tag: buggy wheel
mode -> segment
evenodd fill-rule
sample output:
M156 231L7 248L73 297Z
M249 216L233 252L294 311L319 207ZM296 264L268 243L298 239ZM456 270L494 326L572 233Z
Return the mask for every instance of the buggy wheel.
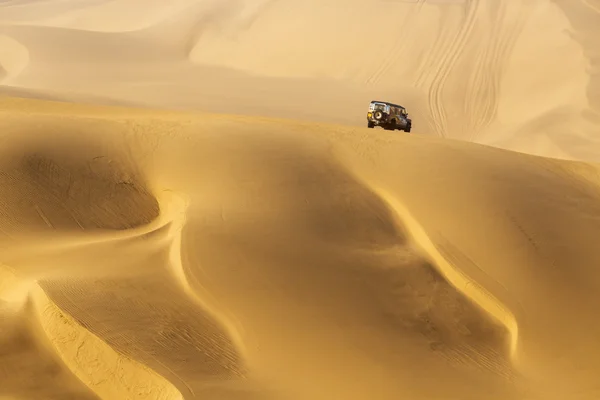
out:
M370 128L374 128L374 123L370 121L369 120L367 127Z
M388 125L386 125L385 129L388 130L392 130L390 131L396 130L397 125L396 124L396 120L392 120Z

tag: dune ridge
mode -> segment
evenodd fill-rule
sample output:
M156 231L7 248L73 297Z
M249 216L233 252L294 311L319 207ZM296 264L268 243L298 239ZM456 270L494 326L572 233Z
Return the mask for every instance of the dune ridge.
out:
M154 210L145 222L127 225L113 218L131 218L131 211L113 215L111 208L125 203L117 196L105 203L104 217L111 225L81 222L83 231L68 214L45 211L49 225L33 207L19 225L3 219L2 260L24 282L38 280L48 299L103 343L108 353L134 360L163 378L175 397L240 399L363 398L370 394L386 400L400 396L462 398L535 399L594 398L596 363L579 352L592 345L598 326L591 319L597 276L591 266L598 255L592 239L599 228L596 221L600 176L597 166L529 156L472 144L393 134L372 136L364 129L279 120L65 104L38 100L4 99L4 173L29 164L43 171L51 162L21 163L35 147L38 159L61 161L52 178L57 182L67 175L105 191L112 187L106 181L136 174L154 200L135 203ZM50 210L82 190L38 194L38 208ZM79 165L93 165L98 156L111 161L112 169L92 169L97 175L78 174ZM23 146L31 139L54 130L53 145ZM552 214L557 225L573 223L571 232L548 228L547 216ZM78 212L79 221L98 221L94 207ZM68 150L61 148L84 120L86 125ZM585 254L590 263L571 263L573 253ZM436 385L423 384L431 372L439 377ZM573 368L574 359L586 364L586 371ZM48 175L39 172L24 180L31 182ZM143 191L122 194L142 200ZM181 170L195 170L194 178L185 178ZM587 328L572 323L573 319L585 320ZM549 385L547 378L569 377ZM298 386L298 379L319 383ZM571 327L556 335L557 325ZM18 204L3 194L4 204ZM577 350L568 344L577 337ZM67 346L57 354L69 355Z
M599 298L600 171L597 133L600 126L598 43L600 28L599 0L431 1L396 2L364 1L179 0L171 2L123 0L0 1L0 399L113 400L128 399L305 400L358 399L505 400L594 400L600 397L597 308ZM364 128L365 107L371 99L384 99L405 105L416 124L411 134Z
M487 1L445 2L420 1L403 3L351 2L341 7L336 3L281 1L178 1L171 4L153 2L134 14L135 2L126 0L85 2L68 0L57 6L36 2L1 4L0 33L22 44L31 55L26 69L15 70L5 92L13 95L29 91L51 93L58 99L107 104L128 104L162 108L197 109L212 112L260 115L356 125L364 125L364 104L375 98L391 98L407 107L417 122L415 133L456 138L538 155L597 161L595 132L599 125L596 83L598 78L594 40L598 35L598 15L593 2L576 1L576 5L550 0L491 2ZM377 42L376 37L391 37L395 40ZM286 34L284 42L271 32ZM46 41L59 44L49 50Z
M459 266L453 264L449 258L441 251L437 247L428 236L427 234L410 213L398 200L389 194L384 192L380 192L380 196L391 204L393 209L399 214L401 219L421 248L423 248L447 280L451 284L469 298L503 324L510 334L510 356L515 357L517 349L518 331L518 325L512 311L503 304L481 285L478 282L461 271Z
M13 311L22 315L27 321L25 327L33 340L42 351L50 349L56 365L52 371L54 378L60 379L54 386L43 380L41 386L25 388L30 382L23 382L22 394L29 393L33 396L40 387L48 398L77 398L96 399L105 398L182 399L182 395L166 381L147 368L118 354L57 307L46 295L39 285L34 282L15 282L16 276L3 266L2 283L12 291L2 293L3 306L8 305L13 307ZM73 390L74 382L67 379L70 372L82 382L87 390L79 389L79 393ZM8 317L6 307L2 307L3 318ZM9 390L14 383L3 381ZM41 370L37 372L44 378L47 371ZM30 354L25 360L32 358L36 354ZM30 360L39 363L41 359L35 359ZM6 358L6 349L3 354Z
M209 297L211 292L204 290L201 297L197 292L190 282L182 258L182 232L185 222L186 211L189 204L189 200L185 201L181 195L171 194L160 202L164 205L162 217L170 217L167 223L170 229L176 232L172 242L169 256L170 264L173 273L182 286L184 292L208 312L226 328L229 338L233 340L237 352L244 359L245 345L240 332L243 328L234 318L231 314L224 318L223 317L226 313L222 306L209 306L203 297ZM213 298L209 301L214 304L218 304L217 300ZM215 312L214 308L218 308L220 312Z
M82 382L101 398L162 399L166 400L175 399L183 399L182 395L168 382L143 365L116 353L99 339L79 325L70 317L53 304L39 287L31 293L41 328L64 363Z

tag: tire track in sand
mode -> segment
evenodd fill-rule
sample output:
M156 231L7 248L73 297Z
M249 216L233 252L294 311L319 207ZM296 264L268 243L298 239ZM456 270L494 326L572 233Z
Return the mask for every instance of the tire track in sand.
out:
M414 78L415 86L419 88L426 86L428 76L429 76L441 54L443 54L443 50L452 39L451 31L453 30L453 26L443 21L449 17L445 12L440 15L440 27L438 30L429 52L423 56L419 65L415 72L416 77Z
M419 14L426 0L417 0L416 2L404 16L401 23L397 25L400 29L397 33L390 52L386 55L379 67L367 80L366 84L377 84L380 80L399 60L402 53L406 47L406 42L405 37L413 31L412 27L416 24L416 18Z
M462 53L475 25L476 18L479 13L481 5L480 0L468 0L465 7L466 15L459 31L454 37L443 57L431 83L428 94L428 102L434 129L439 136L445 137L447 130L447 121L445 109L443 103L443 91L448 77Z
M526 6L504 3L498 5L499 9L490 9L491 30L487 32L490 37L484 42L483 49L478 50L478 55L474 65L474 70L469 76L464 107L465 116L467 120L465 126L468 140L473 140L476 135L490 124L496 116L499 99L499 95L502 78L507 66L511 52L529 16L528 10ZM511 7L516 7L515 11L511 12Z

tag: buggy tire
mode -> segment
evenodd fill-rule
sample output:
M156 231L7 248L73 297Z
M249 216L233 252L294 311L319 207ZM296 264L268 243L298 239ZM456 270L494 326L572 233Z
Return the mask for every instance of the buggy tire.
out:
M367 125L367 127L372 129L373 127L374 129L374 123L369 121Z
M389 124L384 127L386 128L384 129L393 131L397 129L397 127L396 120L392 120Z

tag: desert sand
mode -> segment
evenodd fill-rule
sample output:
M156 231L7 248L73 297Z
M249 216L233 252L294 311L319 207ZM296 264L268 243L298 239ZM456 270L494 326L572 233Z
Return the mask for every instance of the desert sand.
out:
M600 398L600 245L600 0L329 1L123 0L0 0L0 399L171 400L376 400L595 400ZM365 111L372 98L405 104L415 124L411 134L366 128Z

